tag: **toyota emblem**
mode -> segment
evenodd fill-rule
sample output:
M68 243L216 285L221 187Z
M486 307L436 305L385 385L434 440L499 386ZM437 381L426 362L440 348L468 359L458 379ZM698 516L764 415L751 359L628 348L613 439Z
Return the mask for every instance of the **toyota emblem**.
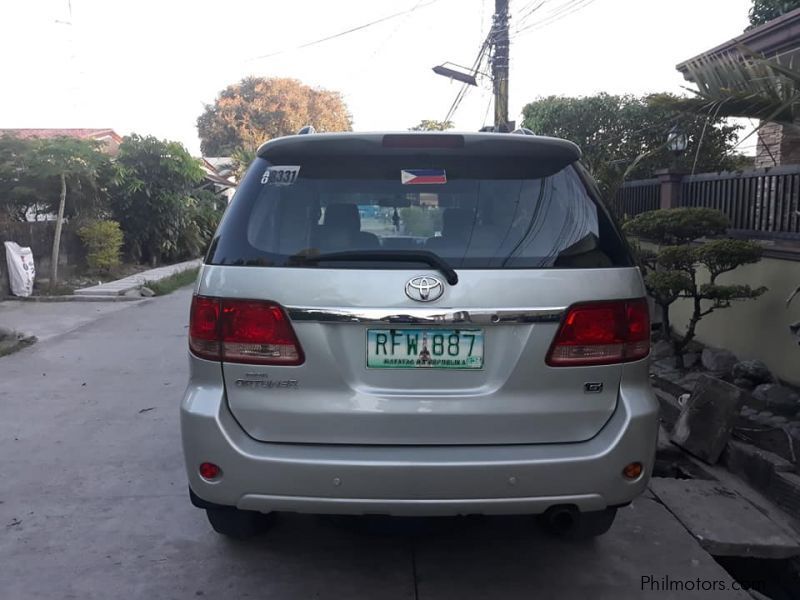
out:
M434 301L441 297L444 291L444 286L442 281L435 277L431 276L419 276L407 281L405 288L405 293L410 299L421 302L429 302Z

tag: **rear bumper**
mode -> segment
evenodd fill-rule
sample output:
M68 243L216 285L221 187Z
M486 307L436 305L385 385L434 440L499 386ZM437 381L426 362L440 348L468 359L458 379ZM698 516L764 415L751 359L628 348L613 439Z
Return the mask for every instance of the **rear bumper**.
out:
M600 432L590 440L581 443L495 446L360 446L273 444L255 441L244 433L228 409L220 376L189 385L181 407L181 428L190 488L204 502L265 512L274 511L344 514L441 515L472 514L537 514L556 504L572 504L582 511L599 510L631 501L644 490L653 466L657 431L657 405L646 382L621 387L616 411ZM212 461L222 468L222 477L213 483L203 480L196 471L199 463ZM635 460L645 465L644 475L632 483L622 478L622 467Z

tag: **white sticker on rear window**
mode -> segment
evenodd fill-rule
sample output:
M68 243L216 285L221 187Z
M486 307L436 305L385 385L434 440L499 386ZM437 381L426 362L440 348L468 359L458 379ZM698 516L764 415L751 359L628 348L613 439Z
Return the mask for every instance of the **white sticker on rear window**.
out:
M261 184L285 186L294 184L297 180L301 166L270 166L265 171L261 179Z

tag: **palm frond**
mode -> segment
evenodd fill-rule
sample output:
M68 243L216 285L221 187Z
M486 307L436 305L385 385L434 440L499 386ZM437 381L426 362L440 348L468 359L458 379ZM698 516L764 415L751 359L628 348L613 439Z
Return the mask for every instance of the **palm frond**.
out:
M680 99L676 107L693 113L715 114L725 117L746 117L785 124L800 125L800 70L790 64L784 64L777 58L768 59L741 45L737 52L716 56L704 55L686 64L689 77L697 87L693 92L696 97Z

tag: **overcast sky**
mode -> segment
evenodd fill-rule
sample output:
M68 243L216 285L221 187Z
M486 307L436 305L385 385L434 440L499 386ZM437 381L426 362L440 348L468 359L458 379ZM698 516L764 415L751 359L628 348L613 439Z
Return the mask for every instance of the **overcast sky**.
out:
M30 0L5 4L0 50L3 60L3 89L0 95L0 127L111 127L123 134L134 132L182 141L194 154L200 153L195 123L204 106L223 88L247 75L295 77L310 85L342 91L357 130L407 129L423 119L443 119L458 90L458 85L432 73L431 66L447 61L470 65L490 25L493 0L225 0L70 0L56 0ZM680 92L684 83L674 65L743 32L751 0L546 0L523 24L532 26L511 39L510 118L518 118L524 103L544 95L586 95L604 91L616 93ZM483 124L490 97L488 89L472 89L454 117L457 127L473 131ZM297 45L416 7L411 13L303 50L293 50ZM522 16L542 0L511 0L512 31L522 23ZM283 50L279 55L256 58Z

